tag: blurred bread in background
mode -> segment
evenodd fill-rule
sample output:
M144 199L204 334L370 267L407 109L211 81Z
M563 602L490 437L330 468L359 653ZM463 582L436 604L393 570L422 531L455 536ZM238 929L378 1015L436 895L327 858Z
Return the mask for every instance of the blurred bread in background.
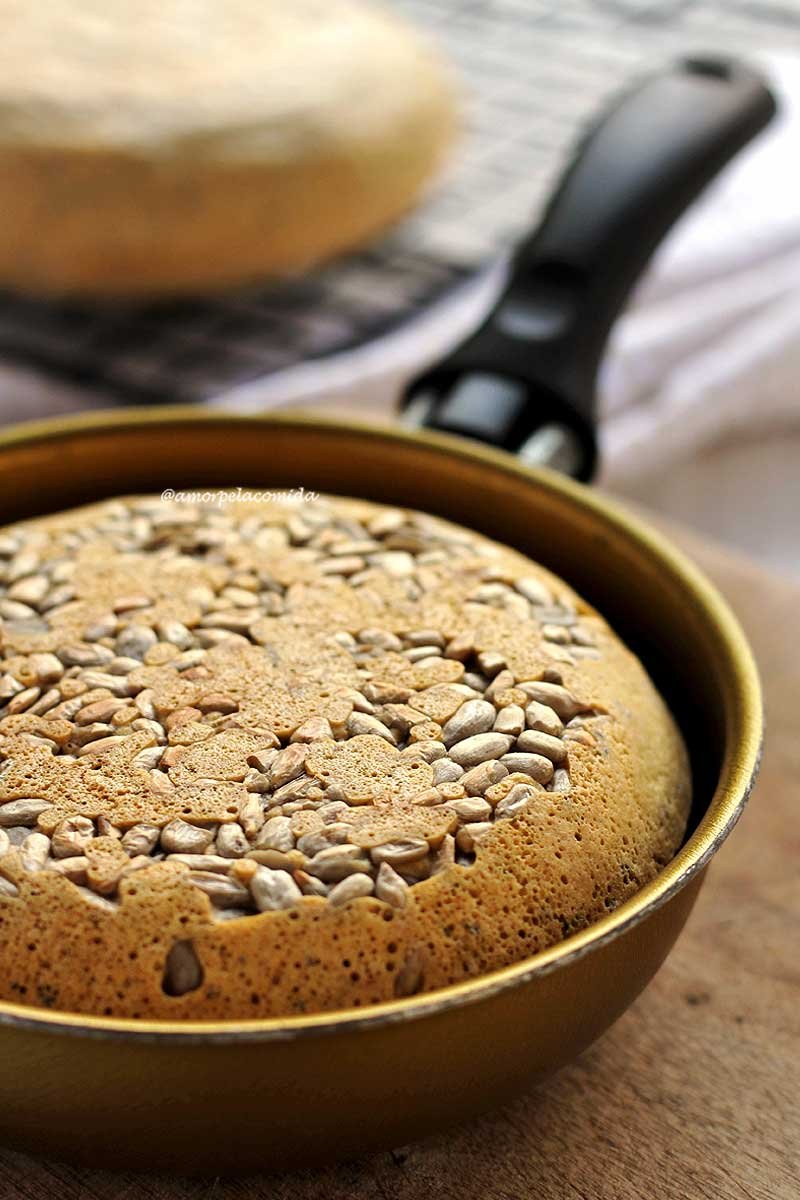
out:
M56 0L40 5L23 0L0 0L0 285L29 293L152 296L216 290L304 267L364 242L407 210L441 160L454 128L454 107L448 73L432 50L390 12L359 0Z

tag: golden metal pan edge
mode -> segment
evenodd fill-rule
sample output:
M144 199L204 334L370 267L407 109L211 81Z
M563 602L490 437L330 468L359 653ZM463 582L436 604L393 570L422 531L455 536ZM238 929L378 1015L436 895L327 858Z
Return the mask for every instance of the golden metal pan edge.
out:
M397 1023L483 1000L506 989L558 970L633 928L669 900L702 870L738 821L757 773L761 750L761 697L757 673L746 639L724 600L693 565L664 539L614 503L550 472L530 470L499 452L438 434L420 434L300 413L244 417L171 407L152 410L98 413L22 425L0 435L0 455L27 444L62 440L82 433L119 433L132 427L251 424L257 429L304 430L319 428L329 435L352 435L400 445L429 445L465 462L481 463L516 480L533 480L638 549L678 581L707 628L713 628L720 653L726 656L735 689L728 706L728 725L725 759L715 793L695 832L658 877L607 917L540 954L485 976L418 997L381 1004L360 1010L278 1019L231 1022L151 1022L51 1013L0 1002L0 1025L82 1037L170 1042L282 1041Z

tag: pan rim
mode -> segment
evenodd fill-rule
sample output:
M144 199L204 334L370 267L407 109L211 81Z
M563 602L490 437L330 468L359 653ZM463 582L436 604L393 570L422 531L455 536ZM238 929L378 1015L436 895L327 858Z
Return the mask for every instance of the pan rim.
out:
M735 685L727 710L736 717L727 728L725 751L717 786L695 831L658 875L619 907L581 931L535 955L489 973L417 996L368 1006L300 1016L218 1021L153 1021L52 1011L0 1001L0 1027L67 1036L130 1042L225 1044L233 1042L290 1041L303 1037L362 1031L437 1015L446 1010L487 1000L497 993L561 969L635 928L700 873L729 835L741 815L758 774L763 744L762 699L758 673L747 639L726 601L700 570L666 538L616 502L552 471L525 466L504 452L444 434L415 431L296 409L258 414L199 411L187 406L160 406L156 409L103 410L17 424L0 433L0 454L31 442L59 441L85 433L115 433L150 425L255 425L302 431L316 428L375 440L424 445L523 481L532 482L624 539L639 552L659 564L681 587L726 654Z

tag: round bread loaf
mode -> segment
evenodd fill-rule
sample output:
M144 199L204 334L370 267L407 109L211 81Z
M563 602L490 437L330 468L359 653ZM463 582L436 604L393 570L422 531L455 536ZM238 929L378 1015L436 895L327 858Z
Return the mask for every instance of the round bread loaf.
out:
M213 1019L294 1014L366 1005L433 989L520 960L597 920L652 878L682 841L691 796L687 756L674 722L642 666L597 613L557 578L515 552L433 517L357 501L287 496L224 506L197 496L170 503L149 497L113 501L0 530L0 998L60 1009L128 1017Z
M29 292L152 295L223 288L305 266L364 241L407 209L439 160L452 132L453 108L449 83L436 55L398 20L360 0L187 0L60 0L46 5L0 0L3 33L0 61L0 284Z

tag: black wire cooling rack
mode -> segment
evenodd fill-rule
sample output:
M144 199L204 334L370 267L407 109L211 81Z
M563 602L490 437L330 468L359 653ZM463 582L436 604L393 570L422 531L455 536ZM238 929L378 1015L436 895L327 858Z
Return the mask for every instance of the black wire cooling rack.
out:
M244 292L148 306L42 302L0 292L0 355L116 396L122 402L202 401L219 398L238 386L369 341L415 315L508 246L536 214L583 122L630 76L688 52L748 54L773 47L800 50L800 2L796 0L552 0L395 0L395 7L439 41L463 78L464 138L446 177L413 216L371 249L304 276Z

